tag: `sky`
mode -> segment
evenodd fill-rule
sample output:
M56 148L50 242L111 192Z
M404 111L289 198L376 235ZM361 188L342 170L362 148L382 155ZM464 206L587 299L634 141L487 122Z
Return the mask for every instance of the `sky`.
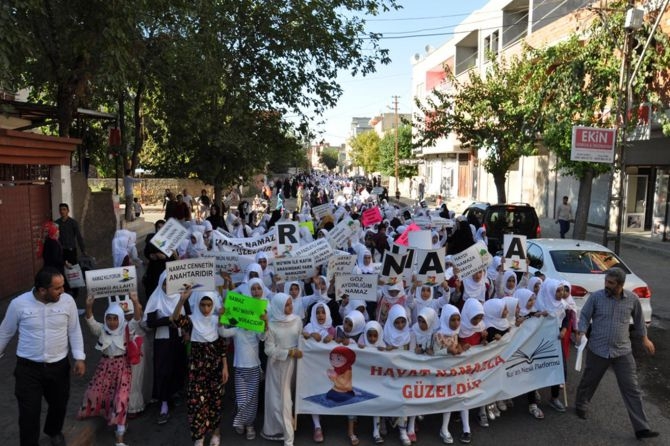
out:
M489 0L397 0L404 8L366 19L366 31L382 33L384 37L380 43L380 47L389 49L392 62L387 65L378 65L377 71L365 77L352 78L348 73L343 72L338 76L338 80L343 89L343 93L336 107L325 112L323 118L325 124L314 128L318 132L322 132L316 139L334 145L343 144L349 137L351 118L356 117L372 117L385 112L393 112L393 96L399 96L399 113L411 113L413 103L411 81L412 65L410 61L415 53L424 54L427 45L437 48L450 40L453 36L453 28L463 21L469 14L485 5Z

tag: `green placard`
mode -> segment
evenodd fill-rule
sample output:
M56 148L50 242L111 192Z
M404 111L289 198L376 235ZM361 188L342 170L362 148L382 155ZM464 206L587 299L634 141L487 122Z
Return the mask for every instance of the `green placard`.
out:
M300 227L307 227L311 234L314 235L314 223L312 220L308 220L310 221L307 221L300 223L299 224Z
M232 291L228 291L224 303L225 313L220 316L220 322L224 325L237 327L256 332L264 332L265 328L265 322L260 318L265 312L267 307L268 301L264 299L258 299L238 293Z

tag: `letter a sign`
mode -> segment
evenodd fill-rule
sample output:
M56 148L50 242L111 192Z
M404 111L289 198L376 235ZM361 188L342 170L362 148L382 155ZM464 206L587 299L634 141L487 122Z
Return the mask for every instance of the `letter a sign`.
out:
M526 251L526 236L513 234L504 234L504 270L523 271L523 272L527 271L528 265Z

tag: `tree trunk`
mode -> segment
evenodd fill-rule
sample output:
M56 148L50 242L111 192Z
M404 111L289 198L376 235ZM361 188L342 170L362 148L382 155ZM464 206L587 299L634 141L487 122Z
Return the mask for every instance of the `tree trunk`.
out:
M507 203L506 196L505 184L506 180L506 172L496 172L492 174L494 179L494 183L497 191L498 203Z
M593 170L589 169L580 180L580 185L578 193L578 202L575 217L573 233L573 239L585 240L591 196L594 174Z
M74 116L75 110L74 93L68 85L59 85L57 92L57 116L59 136L64 137L70 137L70 130Z
M143 146L143 121L141 111L141 106L144 89L144 81L140 80L138 84L133 106L134 116L134 141L130 167L133 172L137 168L139 156Z

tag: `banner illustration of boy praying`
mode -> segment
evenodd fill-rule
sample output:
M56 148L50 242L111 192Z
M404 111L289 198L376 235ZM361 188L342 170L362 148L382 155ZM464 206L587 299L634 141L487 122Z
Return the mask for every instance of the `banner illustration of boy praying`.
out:
M356 360L356 356L355 352L344 346L337 346L331 350L329 357L331 366L327 371L328 378L333 382L333 388L326 393L326 398L336 402L343 402L348 400L355 396L353 389L352 376L352 367Z

